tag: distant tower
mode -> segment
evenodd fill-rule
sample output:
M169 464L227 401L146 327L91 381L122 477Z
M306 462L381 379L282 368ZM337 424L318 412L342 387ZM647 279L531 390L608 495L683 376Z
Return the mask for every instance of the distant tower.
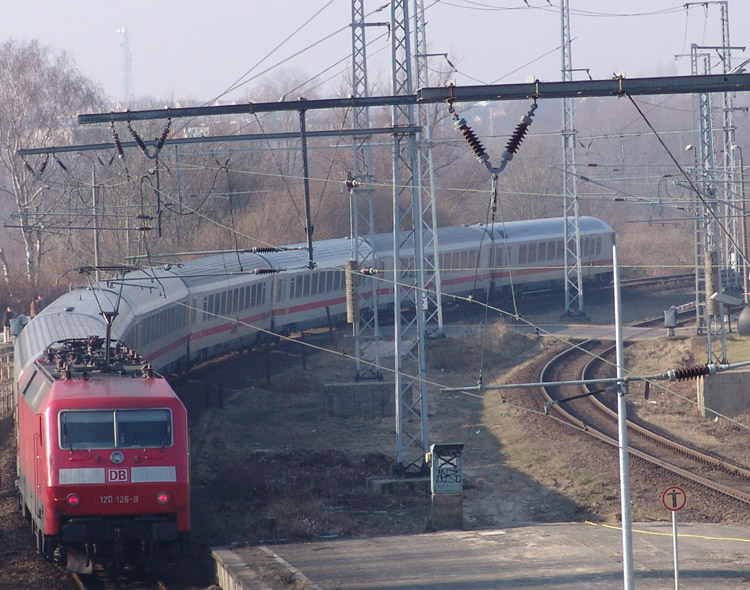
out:
M134 97L132 71L132 56L130 52L128 30L124 27L116 28L116 33L122 36L120 45L123 50L123 99L128 102L132 101Z

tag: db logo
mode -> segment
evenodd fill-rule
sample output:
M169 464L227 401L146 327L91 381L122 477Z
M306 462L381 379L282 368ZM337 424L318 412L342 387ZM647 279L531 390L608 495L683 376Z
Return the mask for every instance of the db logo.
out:
M106 474L107 472L107 483L119 483L128 482L128 468L108 468Z

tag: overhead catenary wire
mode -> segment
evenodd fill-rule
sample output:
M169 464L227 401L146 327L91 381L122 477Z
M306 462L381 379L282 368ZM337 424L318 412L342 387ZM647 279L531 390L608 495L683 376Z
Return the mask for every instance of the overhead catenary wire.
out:
M685 178L696 196L704 206L709 216L713 218L724 235L734 247L736 252L746 264L749 262L745 252L736 241L734 237L713 209L707 202L704 197L695 185L691 177L684 169L661 138L658 132L653 126L636 102L629 93L624 93L642 117L659 142L666 151L668 155L680 172Z
M678 396L689 403L697 404L696 400L685 397L659 384L660 379L671 382L694 378L700 373L704 375L745 367L750 361L741 363L703 366L684 369L674 369L652 375L642 376L633 376L629 375L624 378L629 382L642 381L656 385L667 392ZM444 392L456 392L466 396L487 399L483 392L533 388L551 383L517 383L490 385L479 387L448 387L437 381L427 380L427 384ZM227 319L279 338L284 341L296 342L301 345L320 352L352 360L353 357L342 350L332 349L304 340L300 341L282 334L277 334L261 327L235 318L209 312L210 315ZM538 328L541 332L554 339L610 364L611 362L585 349L582 344L548 332L541 327L523 318L515 318L527 325ZM545 417L545 411L522 405L510 403L504 397L497 402L522 411ZM362 362L387 373L396 373L392 368L363 359ZM711 410L715 414L739 427L750 430L750 426ZM494 306L489 307L505 316L512 317L510 313ZM189 309L200 310L180 301L174 302ZM607 381L600 378L587 381L593 383L600 383ZM577 381L567 381L559 383L566 385L577 384ZM404 377L414 377L408 373L400 371ZM467 302L469 298L457 297ZM551 413L548 418L557 419ZM473 304L483 304L474 300ZM580 426L575 429L581 430Z
M325 5L320 8L310 17L286 37L282 40L253 66L222 92L219 96L215 97L214 101L219 99L223 96L235 90L253 79L246 80L244 79L272 55L307 26L332 4L334 0L329 0ZM345 26L328 36L334 35L346 29ZM272 67L278 67L278 63ZM316 44L322 42L320 39ZM296 54L287 59L298 55ZM261 75L266 72L261 72ZM329 37L325 37L324 40Z
M537 107L536 97L532 97L533 101L528 113L522 117L520 122L516 127L501 157L501 164L497 167L492 165L488 154L477 136L464 119L459 116L454 107L452 102L448 102L449 112L454 121L454 125L461 133L474 153L477 160L491 172L491 192L488 210L489 231L494 232L495 217L499 208L498 187L499 174L503 171L518 150L528 130ZM512 265L507 254L507 233L503 231L504 246L501 251L508 261L510 287L513 303L515 316L519 316L513 279ZM480 386L483 382L484 365L488 334L485 329L479 362L479 372L478 379ZM476 256L474 273L474 285L473 292L476 291L479 274L480 256ZM486 290L485 315L484 324L488 321L489 298L491 289L488 285ZM482 232L480 241L479 252L481 252L486 232ZM488 269L488 281L492 281L492 269Z
M237 232L235 230L233 226L231 229L232 230L232 234L236 237L237 236Z
M234 230L234 228L232 228L232 235L236 237L237 235L237 234Z
M583 198L592 198L592 196L588 195Z
M235 233L235 235L236 235L236 234Z
M166 194L162 194L163 197L165 197L165 203L169 208L169 202L167 198L166 199ZM237 235L231 227L226 227L225 225L225 229L227 229L235 235ZM213 189L211 189L206 196L206 198L210 198L212 192L213 194ZM189 208L183 208L188 214L193 213ZM237 171L240 173L248 173L245 171ZM590 196L585 196L582 198L590 198ZM216 174L218 175L221 171L217 171ZM204 165L200 168L206 168ZM173 208L172 208L172 210L178 210ZM211 219L208 216L207 219ZM283 176L279 174L278 176ZM154 190L156 190L153 186Z
M521 321L530 326L534 326L535 324L524 319L511 312L509 312L497 307L487 305L486 307L494 310L498 312L502 315L504 315L517 321ZM264 274L267 272L279 272L287 269L255 269L256 275L257 274ZM529 411L538 414L542 413L538 411L530 408L519 406L518 410ZM484 305L483 303L478 301L467 298L462 298L466 301L476 304ZM251 324L246 324L256 329L261 329L257 326ZM555 338L562 341L567 341L565 339L555 336ZM462 391L463 395L470 395L470 392ZM321 350L329 352L336 352L323 348ZM737 424L747 428L747 426L740 423ZM732 365L732 369L740 365ZM543 333L545 332L543 328L539 330ZM384 370L388 370L386 367L380 367ZM384 280L383 277L379 277L379 280ZM304 269L304 264L299 267ZM456 299L463 299L460 297L456 297ZM687 373L682 373L684 377ZM568 344L572 344L569 341ZM492 389L492 386L488 387Z
M325 194L325 191L329 183L333 170L335 160L335 156L341 143L342 136L338 134L336 142L333 148L335 154L330 159L326 175L318 199L318 204L314 215L313 216L311 224L314 226L320 212ZM340 132L344 129L349 115L350 107L347 108L341 118Z

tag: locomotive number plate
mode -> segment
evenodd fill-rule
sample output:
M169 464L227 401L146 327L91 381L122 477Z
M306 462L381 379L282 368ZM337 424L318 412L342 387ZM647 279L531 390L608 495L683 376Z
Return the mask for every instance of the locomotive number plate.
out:
M100 503L105 504L122 504L139 503L139 495L104 495L99 497Z

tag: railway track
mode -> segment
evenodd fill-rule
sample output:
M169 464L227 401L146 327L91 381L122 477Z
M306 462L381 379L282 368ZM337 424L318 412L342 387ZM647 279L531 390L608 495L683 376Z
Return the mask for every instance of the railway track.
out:
M709 489L724 497L746 504L750 504L750 469L658 433L630 418L627 423L628 429L628 450L630 455L684 479L703 489ZM595 394L580 399L557 403L559 399L591 392L594 386L550 386L542 387L542 396L559 418L574 425L600 441L618 448L617 412L611 408L616 407L616 393ZM588 352L574 348L568 350L555 357L543 368L540 382L593 379L615 376L614 364L607 359L614 358L614 345L589 342L583 346Z
M672 274L650 277L645 277L626 279L621 279L621 288L638 287L646 287L651 288L660 287L676 287L682 285L689 285L695 282L695 273L681 273L679 274Z
M85 575L70 574L78 590L168 590L168 588L158 577L153 574L128 570L109 570L97 566L93 573Z
M104 580L96 580L96 576L83 576L80 583L70 587L87 588L91 590L98 588L126 590L131 590L135 588L145 588L149 589L158 588L164 588L163 584L160 586L157 581L142 580L134 579L128 580L124 579ZM172 587L185 587L185 583L173 582L171 577L167 577L167 583ZM21 542L23 547L27 546L29 542L27 533L21 537ZM38 585L35 587L43 587L43 585ZM206 582L206 586L210 585ZM30 587L34 587L33 583Z

